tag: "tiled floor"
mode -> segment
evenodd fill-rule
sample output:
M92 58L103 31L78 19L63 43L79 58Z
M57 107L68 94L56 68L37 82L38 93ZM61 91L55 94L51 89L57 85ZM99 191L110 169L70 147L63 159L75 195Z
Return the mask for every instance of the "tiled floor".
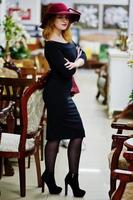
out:
M78 84L80 88L81 93L75 96L74 98L82 117L86 132L86 137L84 140L83 146L80 163L80 170L79 174L80 182L80 186L86 190L86 194L82 200L108 200L109 180L109 173L107 156L110 149L111 137L112 131L110 127L111 120L108 117L107 112L107 108L95 100L96 90L97 92L96 84L96 80L97 76L93 70L79 69L76 75L76 79ZM59 154L57 159L56 168L56 180L59 185L63 187L63 192L59 195L50 195L46 186L46 192L42 194L41 189L36 187L37 183L36 179L35 168L33 160L32 161L30 169L26 169L27 175L27 196L22 199L31 200L37 199L40 200L73 200L80 199L82 198L74 198L71 190L69 187L68 195L66 198L64 195L64 178L68 170L67 165L67 153L66 148L60 147ZM14 166L15 171L15 175L12 177L3 177L0 182L0 189L1 193L0 200L17 200L21 199L19 195L19 183L18 170L17 166ZM41 162L42 172L44 168L44 162Z

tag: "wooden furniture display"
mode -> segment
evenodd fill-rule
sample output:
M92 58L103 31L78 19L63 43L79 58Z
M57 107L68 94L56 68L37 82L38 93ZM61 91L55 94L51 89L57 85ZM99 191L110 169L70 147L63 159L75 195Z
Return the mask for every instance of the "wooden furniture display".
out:
M119 180L119 182L118 186L113 194L111 199L114 200L132 200L133 196L133 138L129 138L131 139L127 139L124 143L124 145L127 149L128 150L124 151L123 156L128 164L128 168L127 170L115 169L112 173L112 178L116 179L114 180Z
M110 174L110 187L109 196L111 197L113 193L116 189L116 178L115 180L112 176L112 172L116 169L122 169L127 170L129 165L123 157L123 153L125 150L125 148L123 148L124 141L131 137L133 137L133 123L129 122L131 123L126 122L128 123L113 122L111 125L112 128L115 129L116 129L116 134L113 134L112 137L112 141L111 152L109 154L108 159L109 157Z
M128 104L124 110L117 115L113 117L115 118L112 120L115 122L116 121L120 118L125 118L123 117L129 115L133 116L133 102L129 104Z
M12 60L15 65L19 68L26 67L27 68L31 68L35 66L34 64L34 60L30 58L28 59L17 59L19 60L15 59Z
M6 66L0 69L0 77L16 78L20 77L20 69L14 66L13 68L12 65L8 66L10 65Z
M44 56L44 50L40 50L43 52L37 51L32 55L35 65L37 69L37 74L39 75L40 74L44 74L48 72L49 70L49 65L45 57Z
M17 77L32 79L36 80L37 71L35 65L34 66L34 61L29 59L24 59L22 60L13 60L10 62L5 62L4 66L0 70L0 77L13 78L19 78Z
M49 70L49 66L48 63L43 54L42 52L41 54L39 50L39 54L37 50L35 50L35 51L31 57L30 59L14 60L13 61L15 64L20 70L21 77L33 78L38 79L36 78L43 76L41 75L45 75Z
M127 149L124 145L124 141L128 139L133 137L133 118L129 118L129 113L130 111L133 115L133 104L131 103L119 114L114 117L112 122L111 127L116 130L116 134L113 134L112 137L112 142L111 151L109 154L108 159L109 157L110 175L110 189L109 193L110 199L116 189L116 178L113 177L112 174L115 169L127 170L129 166L129 164L123 156L123 154ZM125 200L127 200L126 198Z
M24 59L20 60L13 60L13 61L19 70L20 72L20 77L23 78L33 79L36 80L37 70L36 65L35 67L34 60L32 59Z
M113 123L112 121L111 127L116 130L116 134L112 135L112 142L111 151L108 157L109 158L110 174L110 187L109 196L111 197L113 193L116 189L116 178L115 180L112 176L112 172L116 169L118 169L118 168L123 170L128 169L128 163L123 156L123 152L125 151L125 147L123 145L125 140L129 138L133 137L133 118L128 118L129 116L129 111L131 111L133 115L133 104L131 103L120 113L113 118Z
M36 67L29 67L31 68L27 67L29 68L25 67L21 67L20 70L20 72L21 76L20 74L21 78L33 79L36 80L37 76L37 72Z
M129 96L133 88L133 70L127 65L128 59L128 54L127 52L123 52L117 49L109 49L108 52L109 56L108 75L108 96L107 100L108 108L108 113L112 118L113 113L116 111L122 111L128 104L129 100Z
M39 154L40 132L40 124L43 117L44 103L42 96L42 94L45 82L45 79L42 79L37 82L36 82L27 88L25 90L22 96L21 101L21 108L22 126L22 130L21 135L16 132L14 134L2 132L1 136L0 153L0 157L7 157L9 158L14 157L18 158L19 169L20 183L20 194L23 198L26 194L26 184L25 163L25 159L27 156L34 155L35 159L38 183L38 186L41 186L41 172L40 165Z
M89 69L94 69L101 68L105 63L99 61L98 58L93 58L95 59L88 59L84 65L82 66Z

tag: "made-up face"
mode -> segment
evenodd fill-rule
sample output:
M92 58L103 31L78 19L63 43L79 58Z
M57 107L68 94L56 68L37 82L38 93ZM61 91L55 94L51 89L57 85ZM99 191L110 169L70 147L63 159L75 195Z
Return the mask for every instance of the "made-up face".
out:
M55 20L54 24L56 29L61 30L61 31L66 30L69 24L69 19L68 15L57 15L55 19Z

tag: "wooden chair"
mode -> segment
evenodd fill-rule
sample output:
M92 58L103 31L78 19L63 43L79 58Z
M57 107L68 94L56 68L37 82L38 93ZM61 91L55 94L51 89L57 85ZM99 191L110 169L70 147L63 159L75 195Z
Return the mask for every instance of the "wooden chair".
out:
M133 102L129 103L131 104L128 104L126 108L121 112L119 112L121 113L113 117L115 118L113 120L114 122L121 118L123 118L127 115L130 115L130 113L133 117Z
M129 138L131 139L127 139L124 143L124 145L127 149L127 151L124 151L123 156L127 162L128 164L128 169L126 170L116 169L113 171L112 172L112 178L116 179L114 180L119 180L119 181L118 185L111 198L113 200L132 200L133 198L133 138Z
M21 71L20 73L20 68L19 68L12 62L5 61L3 68L3 70L5 70L4 74L5 73L4 77L5 75L5 77L9 77L12 78L10 77L15 78L20 77Z
M96 99L98 100L101 95L103 98L103 102L101 103L106 104L107 104L107 83L108 79L107 72L107 64L105 64L100 68L95 70L98 75L97 82L97 90Z
M27 156L34 155L35 159L37 174L38 186L41 186L41 173L39 155L40 132L41 128L40 129L40 124L42 121L44 109L44 102L42 97L43 89L45 84L45 80L42 79L37 82L34 82L32 85L25 89L21 99L21 110L22 124L22 128L21 135L16 132L14 134L2 132L1 136L0 153L0 157L5 157L9 158L14 157L18 158L19 169L20 185L20 194L23 198L26 194L26 184L25 163L25 159Z
M35 79L19 78L6 78L0 77L0 102L1 106L0 107L2 108L6 107L9 103L10 101L14 101L15 102L14 109L14 129L15 127L14 132L19 131L21 133L22 122L21 115L21 98L26 87L27 87L36 81L33 80Z
M13 113L14 118L14 122L13 119L10 128L10 132L19 132L21 135L22 128L21 109L21 98L23 94L24 89L30 85L35 81L34 79L20 78L5 78L1 77L0 80L0 107L1 109L7 107L11 100L15 102ZM8 158L5 158L4 161L5 176L10 176L14 175L14 170L11 163ZM5 122L4 124L0 123L4 131L7 131L7 125ZM30 157L28 160L28 167L30 167Z
M20 68L16 67L16 66L12 61L8 62L10 61L5 61L5 62L2 69L0 71L0 77L15 78L19 78L20 76ZM8 158L6 158L4 159L4 163L5 175L8 176L13 176L14 174L14 170L12 166L10 160L9 162ZM4 101L0 101L0 109L5 108L3 107L8 106L9 102L10 101L5 100ZM12 129L10 125L10 130L12 133L13 129L12 131L13 126Z
M116 189L116 179L113 178L115 177L112 177L112 172L116 169L127 170L129 166L129 164L125 159L123 156L123 152L126 150L128 150L123 145L125 141L126 140L133 137L133 120L127 119L126 118L130 109L131 113L132 112L133 115L132 103L131 103L118 115L115 116L111 125L112 129L116 129L116 134L113 134L112 137L112 141L111 152L109 153L109 157L110 175L110 187L109 196L111 197L114 192Z
M14 102L10 102L8 106L7 107L2 109L1 111L0 109L0 122L3 123L4 122L5 124L5 121L8 125L7 131L8 130L9 132L11 124L13 119L12 116L13 116L12 111L13 113L13 108ZM2 158L0 158L0 179L2 177L3 167L4 163L2 162L4 162ZM0 144L1 142L1 135L2 131L3 131L1 127L0 128Z
M4 121L5 123L5 120L8 125L8 132L10 130L9 126L10 128L10 118L11 120L10 116L12 116L13 109L14 103L15 102L10 102L8 106L9 107L4 108L1 110L0 111L0 122L4 123L2 122ZM0 126L0 143L1 141L1 135L2 129Z

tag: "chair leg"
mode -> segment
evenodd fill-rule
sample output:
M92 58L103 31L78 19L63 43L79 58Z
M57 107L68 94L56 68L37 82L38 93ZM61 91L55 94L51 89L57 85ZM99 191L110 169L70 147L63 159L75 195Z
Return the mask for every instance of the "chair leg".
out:
M41 169L40 164L39 151L39 147L38 147L34 155L36 166L37 175L38 187L41 187L42 184L40 183L42 182L41 179Z
M20 193L21 197L25 197L26 193L26 179L25 164L25 158L20 158L19 160L18 158L19 170L20 184Z
M120 184L117 189L112 198L112 200L121 200L123 194L126 186L126 183L124 182L120 182Z
M40 134L41 136L41 161L45 160L44 159L44 132L43 134L44 130L42 129Z
M112 178L114 179L110 178L110 188L109 195L110 199L113 193L116 189L116 179Z
M4 162L3 159L5 158L0 157L0 180L2 178L3 172L3 166Z

